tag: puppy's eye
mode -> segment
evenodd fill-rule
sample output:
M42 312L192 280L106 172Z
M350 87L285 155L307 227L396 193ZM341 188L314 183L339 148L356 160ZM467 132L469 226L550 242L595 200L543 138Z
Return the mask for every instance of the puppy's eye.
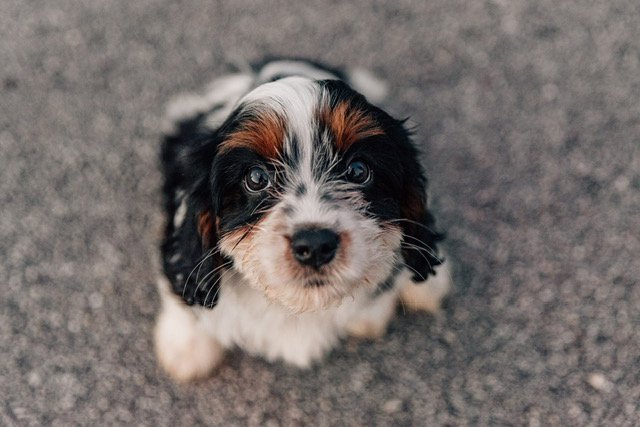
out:
M270 180L268 174L262 169L258 167L251 167L247 172L244 179L246 188L252 192L258 192L263 190L267 188L270 184Z
M346 178L350 181L357 184L363 184L367 182L371 179L371 170L367 164L359 160L355 160L348 164L346 174Z

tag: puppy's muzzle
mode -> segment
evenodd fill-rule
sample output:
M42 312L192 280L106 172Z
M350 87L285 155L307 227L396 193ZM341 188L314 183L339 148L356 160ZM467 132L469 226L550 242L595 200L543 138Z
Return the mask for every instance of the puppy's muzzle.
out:
M293 256L300 264L312 267L317 270L323 265L328 264L335 257L339 244L339 237L334 231L324 228L309 228L299 230L292 235L290 245Z

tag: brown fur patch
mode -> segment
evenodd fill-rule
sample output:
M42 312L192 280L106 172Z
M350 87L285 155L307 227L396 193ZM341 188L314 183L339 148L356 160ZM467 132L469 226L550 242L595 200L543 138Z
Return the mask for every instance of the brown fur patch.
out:
M352 144L361 139L372 136L384 134L383 130L375 120L364 111L350 106L348 102L340 102L333 108L326 108L320 111L319 117L320 123L325 125L329 129L333 136L334 140L334 144L338 150L343 151L349 148Z
M247 147L255 151L265 158L270 159L277 158L281 150L286 131L286 126L284 120L273 112L261 112L259 115L244 119L240 127L228 135L227 139L220 144L220 150L224 151L234 147Z
M209 247L213 244L215 244L216 228L216 220L209 210L203 209L197 213L197 230L202 240L203 245Z

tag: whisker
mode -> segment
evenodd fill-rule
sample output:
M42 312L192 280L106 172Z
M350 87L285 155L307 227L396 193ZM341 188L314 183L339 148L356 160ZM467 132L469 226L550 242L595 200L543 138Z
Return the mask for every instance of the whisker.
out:
M422 252L420 248L416 247L413 245L409 246L403 246L406 248L413 249L417 250L417 253L420 254L429 266L430 269L433 270L433 266L431 265L430 261ZM406 244L405 242L404 244Z
M415 244L405 241L401 242L401 245L406 245L407 248L411 248L417 250L421 252L425 252L438 261L442 263L444 260L440 258L436 251L428 245L418 239L414 239L419 241L423 246L419 246ZM410 236L404 236L407 237L412 237Z
M196 287L194 291L194 294L196 294L207 277L210 277L218 271L223 268L231 264L232 262L233 261L228 261L224 263L208 272L202 280L198 280L198 276L196 276Z
M200 283L201 283L207 280L220 270L232 264L233 261L230 260L213 269L205 275L202 279Z
M410 238L416 241L422 245L422 246L430 251L429 254L433 256L435 258L439 260L440 260L438 255L435 249L433 248L428 244L422 240L414 236L410 235L404 235L405 238ZM404 241L408 244L409 242Z
M216 290L211 301L214 301L220 290L220 286L215 286L221 281L223 276L221 274L213 284L206 286L209 286L209 290L206 295L204 299L205 305L209 299L209 296L211 292L215 287L217 289ZM231 277L232 277L239 272L237 270L233 270Z
M439 270L444 270L448 277L453 287L456 287L453 277L451 273L444 262L445 260L434 255L430 253L435 258L441 263L437 266ZM417 250L429 265L431 269L435 271L434 267L432 267L430 263L422 253L422 251L426 251L426 249L418 247L415 245L410 244L406 242L402 242L401 245L407 245L404 247Z
M231 252L235 250L240 243L250 234L257 225L258 224L251 224L250 226L244 233L241 237L235 244L231 250Z
M397 219L386 220L384 221L388 223L407 222L416 225L423 228L431 233L437 235L441 235L433 229L419 222L405 218L399 218Z
M203 263L210 257L214 255L215 251L215 248L212 248L200 257L203 258L193 267L187 278L184 282L183 292L182 293L182 297L184 298L187 286L191 277L195 270L200 268Z

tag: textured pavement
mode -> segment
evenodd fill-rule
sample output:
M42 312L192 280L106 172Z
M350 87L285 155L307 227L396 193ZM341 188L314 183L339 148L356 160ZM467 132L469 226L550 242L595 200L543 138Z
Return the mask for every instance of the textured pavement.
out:
M640 415L640 11L637 1L427 0L316 2L281 0L268 2L139 0L80 1L2 0L0 14L0 425L531 425L637 425ZM165 102L176 94L201 88L213 77L230 70L229 64L276 55L309 57L339 66L346 63L372 69L392 88L386 108L397 116L410 116L431 182L431 196L440 228L449 234L445 244L456 288L442 316L400 314L383 340L348 341L319 367L304 371L234 353L214 378L190 385L175 385L155 365L150 334L159 301L153 283L160 229L158 147Z

